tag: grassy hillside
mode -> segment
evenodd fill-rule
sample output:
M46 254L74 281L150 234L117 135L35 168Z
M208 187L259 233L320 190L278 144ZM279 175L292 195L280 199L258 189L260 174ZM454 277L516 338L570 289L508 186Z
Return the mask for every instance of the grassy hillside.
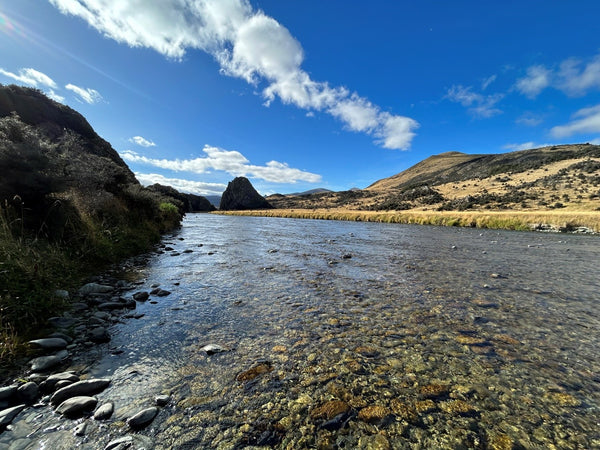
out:
M176 199L142 187L112 147L96 134L84 118L73 109L50 100L37 90L0 85L0 225L0 361L14 356L21 340L42 327L49 316L57 314L64 305L64 300L53 295L56 289L72 289L82 282L83 277L125 257L146 250L159 239L161 233L179 225L182 215Z

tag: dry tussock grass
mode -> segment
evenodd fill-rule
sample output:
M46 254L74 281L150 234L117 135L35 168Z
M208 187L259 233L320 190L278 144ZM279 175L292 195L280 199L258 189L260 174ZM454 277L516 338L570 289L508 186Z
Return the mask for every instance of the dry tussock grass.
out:
M409 211L355 211L344 209L319 209L315 210L295 209L277 209L273 210L229 211L219 211L215 214L314 219L375 222L472 227L482 228L519 230L530 230L540 224L571 228L580 227L586 227L596 232L600 232L600 212L590 211L567 211L563 210L535 211Z

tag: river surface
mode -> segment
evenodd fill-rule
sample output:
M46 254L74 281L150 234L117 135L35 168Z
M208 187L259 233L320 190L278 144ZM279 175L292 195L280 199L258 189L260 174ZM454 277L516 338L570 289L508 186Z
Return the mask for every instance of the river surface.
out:
M115 415L103 424L89 419L86 437L73 437L74 422L65 421L42 407L14 425L14 431L0 434L0 448L103 448L111 440L129 432L123 420L137 410L152 405L156 394L171 394L171 401L140 435L148 436L156 448L243 448L247 446L286 448L489 448L600 449L600 241L598 237L404 225L208 215L188 215L181 230L164 241L180 255L151 254L147 264L124 275L141 283L135 290L148 290L157 283L172 294L137 306L142 318L113 325L111 343L99 348L96 362L86 369L89 376L112 378L112 384L97 398L115 402ZM219 345L225 352L210 355L201 349L208 344Z

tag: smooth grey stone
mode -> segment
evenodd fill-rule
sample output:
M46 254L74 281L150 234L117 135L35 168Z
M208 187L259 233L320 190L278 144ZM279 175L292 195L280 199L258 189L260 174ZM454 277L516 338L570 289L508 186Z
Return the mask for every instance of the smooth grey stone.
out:
M155 402L158 406L162 407L166 406L169 402L171 398L169 395L160 395L156 397L155 398Z
M127 419L127 423L131 428L136 429L140 429L145 427L152 422L158 413L158 407L149 407L137 413L133 416Z
M116 302L105 302L98 305L98 309L102 311L109 311L118 309L122 309L126 307L126 303Z
M145 291L141 291L133 294L133 298L134 300L142 302L147 300L149 297L149 293Z
M165 290L161 289L160 288L156 294L156 296L160 297L164 297L170 295L171 293L172 292Z
M72 343L73 339L73 338L63 333L57 332L55 332L48 336L48 338L59 338L65 340L68 344Z
M101 311L97 311L99 312L95 312L92 316L93 317L106 321L110 320L112 316L111 315L110 313Z
M201 350L207 353L208 355L212 355L218 353L225 352L228 350L223 347L215 344L208 344L201 348Z
M60 414L71 418L76 417L88 411L93 410L97 403L97 399L95 397L81 396L77 396L68 399L64 401L56 408L56 412Z
M68 328L72 326L77 323L77 320L73 318L65 317L51 317L53 318L48 319L48 323L52 326L58 328Z
M55 355L46 356L35 358L30 361L31 366L31 370L35 372L41 371L42 372L47 371L61 364L62 359Z
M39 386L35 382L31 381L19 386L17 392L19 397L24 403L28 404L32 404L39 396Z
M99 408L98 406L97 410L94 413L94 419L97 420L105 420L111 417L113 413L114 409L114 404L110 402L102 404Z
M60 298L64 299L68 299L69 297L69 292L65 290L58 289L54 291L54 296Z
M55 388L57 390L61 389L74 383L74 382L67 380L61 380L56 383Z
M102 343L109 342L111 338L106 328L100 327L96 327L89 331L88 335L88 339L96 343Z
M49 349L53 350L58 349L64 349L68 344L64 339L58 338L44 338L42 339L32 340L28 343L43 349Z
M79 295L86 295L102 293L108 293L113 291L115 289L111 286L95 283L88 283L79 289Z
M1 387L0 390L0 401L8 400L16 394L18 386L7 386L5 387Z
M127 435L109 442L103 450L109 450L142 449L149 450L154 447L152 439L146 436L138 435Z
M27 406L23 405L19 405L17 406L0 411L0 430L3 430L6 426L10 424L15 417Z
M87 428L87 422L82 422L82 423L75 427L73 431L74 435L79 436L85 436Z
M91 379L87 380L79 381L56 391L50 399L51 404L56 405L61 403L69 398L79 396L84 396L96 394L102 391L110 384L111 380L109 379Z

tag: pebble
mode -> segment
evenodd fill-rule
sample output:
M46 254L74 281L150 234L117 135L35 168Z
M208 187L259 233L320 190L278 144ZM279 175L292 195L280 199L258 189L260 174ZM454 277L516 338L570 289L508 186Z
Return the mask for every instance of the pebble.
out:
M241 382L245 382L253 380L260 375L270 372L273 370L272 364L269 362L264 362L258 364L247 370L237 375L236 380Z
M49 370L61 364L62 359L55 355L51 355L49 356L44 356L36 358L30 361L31 370L35 372L44 372Z
M227 349L221 346L214 344L209 344L202 347L201 350L207 353L207 355L212 355L218 353L225 352L228 350Z
M97 403L97 399L95 397L81 396L77 396L75 397L69 398L61 403L56 409L56 412L67 417L72 418L77 417L89 411L93 410Z
M390 414L390 410L384 406L376 405L368 406L360 410L357 418L365 422L374 424L380 422L386 418Z
M96 394L102 391L110 384L111 380L109 379L90 379L76 382L55 392L49 401L54 405L59 404L69 398L77 396L84 396Z
M85 436L87 429L87 422L82 422L82 423L76 426L73 431L73 434L77 436Z
M104 447L104 450L114 450L137 449L149 449L153 448L153 443L150 437L140 435L127 435L111 441Z
M114 404L110 402L107 402L98 407L94 413L94 419L99 421L100 420L105 420L111 417L113 413L114 409Z
M156 397L155 398L155 402L157 406L163 407L167 405L170 402L171 398L169 395L160 395Z
M25 405L20 405L0 411L0 432L13 421L12 420L25 408Z
M133 429L141 429L145 427L152 422L158 413L158 407L149 407L137 413L133 416L127 419L127 424Z
M339 400L331 400L313 409L310 413L310 417L314 419L319 419L330 420L341 414L344 414L349 412L351 408L346 402Z
M91 329L88 333L88 339L95 343L104 343L109 342L111 338L109 333L107 329L103 327L98 327Z
M111 292L115 289L111 286L98 284L99 283L89 283L79 288L79 294L83 296L92 294L107 293Z
M145 291L141 291L133 294L133 299L137 301L143 302L147 300L149 297L149 293Z
M48 338L33 340L29 341L28 343L37 347L44 349L55 350L63 349L69 344L64 339L56 337L57 338Z
M39 396L39 387L35 382L31 381L22 385L18 387L17 393L20 399L23 403L30 404L34 403Z
M3 401L8 400L16 394L17 390L17 386L12 386L1 387L0 390L0 401Z

